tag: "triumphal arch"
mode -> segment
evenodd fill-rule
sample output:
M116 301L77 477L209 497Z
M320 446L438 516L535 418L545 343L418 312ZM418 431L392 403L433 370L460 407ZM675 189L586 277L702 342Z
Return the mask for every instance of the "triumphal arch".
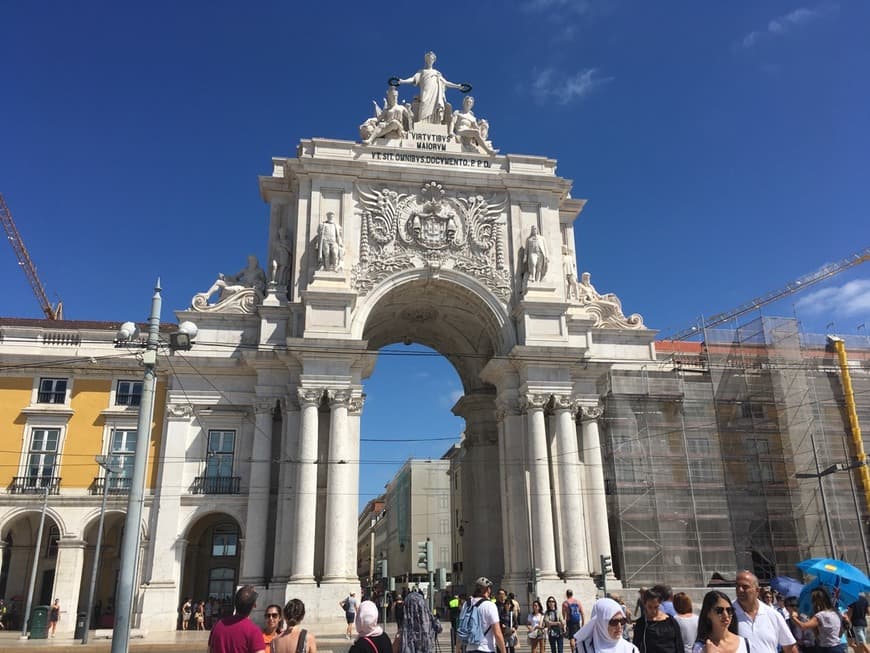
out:
M360 126L360 140L303 139L294 155L273 158L271 173L260 178L260 193L269 207L268 254L262 265L255 257L236 275L222 276L177 316L200 325L199 344L190 354L206 384L179 362L176 374L186 385L174 385L169 398L168 455L183 457L195 431L220 420L246 422L233 414L245 403L254 422L243 450L251 462L242 474L243 496L205 507L182 500L168 512L177 516L155 538L185 538L183 523L218 510L228 511L239 524L244 542L238 582L253 582L277 602L293 596L304 598L311 614L335 615L337 601L356 583L360 416L365 409L362 382L372 372L376 350L393 342L420 342L450 359L462 380L464 395L452 410L465 419L462 504L465 577L487 576L510 587L523 588L536 569L539 594L564 592L565 584L588 595L600 554L611 553L598 427L605 376L613 365L637 365L654 359L653 335L638 315L626 315L617 296L596 291L587 273L577 275L575 222L586 201L571 197L572 181L557 175L555 159L500 152L496 128L480 117L469 84L451 82L435 66L435 56L427 52L423 68L410 77L385 80L386 98ZM184 575L184 553L152 562L151 579ZM277 486L277 501L270 507L269 485Z

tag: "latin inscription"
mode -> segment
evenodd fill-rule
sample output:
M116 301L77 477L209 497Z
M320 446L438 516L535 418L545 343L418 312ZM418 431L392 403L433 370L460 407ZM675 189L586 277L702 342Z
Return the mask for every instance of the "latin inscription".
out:
M491 168L491 162L487 160L425 154L417 154L401 152L381 152L373 151L371 154L373 160L384 161L453 166L455 167L484 168Z

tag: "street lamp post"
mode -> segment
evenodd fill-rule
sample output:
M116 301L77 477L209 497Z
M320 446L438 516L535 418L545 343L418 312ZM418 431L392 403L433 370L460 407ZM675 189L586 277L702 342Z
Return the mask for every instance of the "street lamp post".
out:
M137 435L124 530L121 546L120 571L118 580L111 653L128 653L133 603L141 537L141 521L144 504L144 490L147 460L156 385L156 369L162 301L159 277L152 298L148 332L142 359L144 374L137 427ZM190 349L197 332L196 326L189 322L181 322L177 331L169 335L169 348L173 351ZM141 346L136 340L139 331L134 323L123 323L118 333L117 342L119 346L128 345Z
M116 466L111 465L107 456L95 456L97 464L106 471L97 537L86 609L85 625L81 643L84 645L88 643L95 591L101 555L104 523L108 495L112 474L120 473L122 470Z
M26 639L29 625L36 579L39 561L41 545L50 487L50 481L44 481L44 492L43 503L34 551L34 556L32 566L24 617L22 626L21 639Z
M156 382L156 362L159 339L160 315L162 303L160 283L158 279L152 300L146 349L143 355L144 375L137 430L137 438L122 545L111 653L127 653L129 642L136 573L138 568L141 528L141 517L143 509L145 476Z

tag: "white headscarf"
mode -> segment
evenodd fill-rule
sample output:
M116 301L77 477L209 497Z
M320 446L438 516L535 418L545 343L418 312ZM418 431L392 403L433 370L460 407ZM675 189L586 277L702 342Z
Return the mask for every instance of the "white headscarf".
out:
M575 634L575 640L579 646L581 642L591 638L596 652L609 651L615 653L615 649L624 641L620 635L612 639L608 629L609 621L615 616L625 619L625 613L617 602L609 598L601 598L594 604L589 621ZM578 653L582 653L582 646L577 649Z
M384 631L378 622L378 607L371 601L363 601L357 609L355 619L355 627L360 637L372 637L381 635Z

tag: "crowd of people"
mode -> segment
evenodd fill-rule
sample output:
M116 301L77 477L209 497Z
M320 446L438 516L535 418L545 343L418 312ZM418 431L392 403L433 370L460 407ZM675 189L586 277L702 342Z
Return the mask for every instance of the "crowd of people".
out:
M863 596L841 611L823 586L811 590L812 609L805 615L799 611L797 597L785 597L761 586L753 572L740 571L734 586L736 601L720 590L707 591L696 614L690 596L661 585L640 589L635 607L631 610L617 594L596 600L589 615L569 589L561 602L555 596L534 600L524 620L516 597L504 589L494 589L488 578L477 579L472 596L448 596L444 606L451 625L451 653L512 653L526 646L534 653L626 653L846 653L848 644L857 653L869 653L866 636L868 603ZM317 653L316 636L302 626L306 606L295 598L282 607L270 604L265 611L265 627L259 628L248 618L258 598L253 586L244 586L235 594L233 614L216 621L209 638L209 653L249 652L294 653ZM398 596L390 604L396 620L397 635L391 639L382 625L379 605L370 600L357 601L354 592L341 602L348 626L346 637L353 640L348 653L436 653L441 624L421 592L411 591ZM381 596L380 607L387 603Z

